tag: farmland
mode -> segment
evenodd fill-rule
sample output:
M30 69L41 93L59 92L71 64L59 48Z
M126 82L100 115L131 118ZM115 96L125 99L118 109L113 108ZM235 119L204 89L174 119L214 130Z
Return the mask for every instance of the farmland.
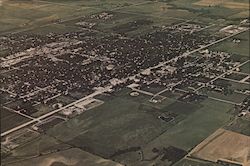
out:
M190 155L193 156L207 160L214 161L216 162L218 160L225 161L229 160L233 163L238 163L246 165L249 164L248 156L249 150L248 145L250 140L247 136L232 132L221 129L219 129L204 141L195 148L193 150Z
M161 0L157 1L147 0L36 0L0 0L0 69L1 149L1 161L3 166L46 166L62 166L66 165L81 166L218 166L239 164L243 166L248 166L249 162L247 157L250 132L250 106L249 15L248 0Z
M6 131L23 123L28 121L28 119L24 117L20 116L22 115L17 115L17 114L12 112L8 110L3 108L2 110L1 108L1 132Z

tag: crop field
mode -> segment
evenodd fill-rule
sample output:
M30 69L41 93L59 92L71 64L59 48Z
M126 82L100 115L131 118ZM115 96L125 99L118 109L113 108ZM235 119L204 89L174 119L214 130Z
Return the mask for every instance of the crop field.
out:
M248 158L249 150L250 138L244 135L222 129L219 129L191 151L190 155L199 158L211 161L216 162L219 160L223 161L227 161L233 163L238 163L246 165L250 164L249 157Z
M219 164L206 161L193 160L191 159L186 158L177 163L173 165L176 166L193 166L191 165L200 166L224 166L220 164Z
M231 18L236 19L247 18L248 17L250 13L249 14L249 10L245 11L243 11L235 14L231 16Z
M71 148L71 146L61 142L53 138L46 135L41 134L40 136L33 140L29 142L24 146L21 146L17 148L12 151L13 155L9 158L8 158L4 161L7 162L12 158L15 158L14 162L15 161L17 160L21 157L26 157L39 156L40 154L45 155L58 150L63 150Z
M240 39L240 43L234 43L232 39L225 41L220 44L217 45L213 47L210 48L213 50L220 51L224 51L229 52L233 54L235 54L235 56L238 56L239 60L244 58L244 60L248 58L249 54L249 42L247 38L245 37L249 36L249 32L245 32L235 37L236 39Z
M77 31L81 28L74 26L66 26L62 24L50 24L48 25L36 28L33 29L28 31L28 33L40 35L46 35L50 33L53 33L57 34L69 32ZM24 31L23 33L25 33ZM27 34L27 31L26 32Z
M155 154L151 152L153 148L160 149L164 147L167 148L171 145L180 150L188 151L198 144L204 139L218 128L228 122L231 116L228 112L232 107L229 105L218 102L207 100L198 105L176 102L169 100L172 102L167 101L160 104L154 104L147 101L151 98L141 94L136 97L129 96L130 90L125 89L113 96L102 98L105 102L103 105L88 111L81 115L64 123L59 124L48 131L48 134L64 142L105 158L111 158L122 163L129 163L133 165L147 164L161 162L159 163L171 164L166 160L163 161L159 160L160 156L154 160L139 162L140 156L138 152L141 148L145 156L145 160L152 158ZM158 116L163 114L175 117L174 121L168 122L158 119ZM186 138L184 142L180 140Z
M12 31L26 29L31 29L35 27L42 26L56 22L61 19L70 19L81 16L81 15L90 13L98 11L98 9L91 8L85 7L70 6L57 4L51 4L46 2L40 1L28 1L30 2L24 1L26 2L18 1L4 1L0 7L0 21L1 25L0 29L0 33L6 32L12 30Z
M193 4L196 4L194 5L207 6L221 6L232 9L248 9L248 3L240 2L234 2L230 0L201 0L199 1Z
M3 104L7 102L13 100L9 97L8 93L4 92L0 92L0 96L1 100L0 99L0 104Z
M124 12L125 8L125 7L119 10L109 11L108 13L112 15L112 17L111 18L106 20L98 19L91 17L91 15L87 15L85 18L81 18L68 21L61 23L70 29L70 27L82 28L82 26L78 24L84 22L91 23L95 23L95 25L91 28L97 31L101 35L105 35L108 33L121 34L125 34L132 37L133 36L143 35L152 31L152 27L157 27L168 26L176 24L183 22L183 20L175 19L176 18L163 17L151 16L137 13L129 12ZM99 14L101 13L96 13Z
M60 124L54 128L48 131L49 134L63 141L85 149L89 150L93 153L105 157L109 157L115 154L119 150L121 150L133 147L139 147L146 143L158 135L166 130L171 124L166 123L157 118L161 113L162 110L158 110L150 106L144 104L146 99L141 96L137 99L131 99L129 94L125 93L120 98L119 94L115 98L105 102L104 104L98 107L88 111L80 116L60 125ZM107 110L109 112L107 115Z
M232 20L236 18L238 19L244 17L245 15L241 13L249 11L248 10L248 8L246 4L248 3L247 1L243 2L238 2L218 0L211 0L213 1L207 0L188 0L184 1L180 0L174 0L176 1L172 1L169 3L175 7L178 7L184 9L198 13L203 17L205 17L213 19L220 18L224 18L230 20ZM234 15L237 15L237 17L230 17Z
M180 9L178 10L170 8L172 7L165 4L167 3L157 2L153 2L151 3L144 4L142 5L134 6L130 6L123 8L118 11L128 13L134 13L144 15L159 17L172 18L179 20L184 20L192 17L193 18L197 16L196 14L188 11L189 10L184 10Z
M247 97L246 95L234 92L226 94L220 93L222 92L210 91L205 88L201 89L201 91L202 93L207 95L211 97L214 97L220 99L229 101L237 103L239 103Z
M135 0L137 1L131 0L118 0L120 1L114 0L93 0L95 1L87 0L78 0L74 1L66 0L47 0L47 2L50 2L52 4L68 5L75 6L80 6L92 8L98 8L108 10L113 10L117 8L121 8L122 7L137 4L146 3L148 3L143 0Z
M225 129L229 130L242 134L249 136L250 136L250 125L249 118L244 118L244 117L242 118L237 118L229 124L223 128L225 128Z
M226 76L225 77L233 80L240 81L246 77L248 75L244 74L236 73L232 73Z
M25 145L26 146L19 147L12 152L12 156L5 158L2 162L7 166L33 166L35 162L38 166L53 165L71 165L73 164L77 166L81 166L81 163L85 163L89 166L94 166L97 164L101 166L107 166L105 165L113 166L119 166L119 164L109 160L104 159L95 155L85 152L77 148L73 148L69 145L62 143L51 137L45 135L41 135L41 136L33 140ZM31 160L26 160L31 158Z
M62 151L47 155L39 157L34 158L30 160L25 160L11 164L6 164L6 166L24 166L22 165L29 166L33 166L33 165L35 162L37 166L56 165L64 166L69 165L82 166L82 163L84 163L88 165L89 166L97 166L95 165L102 166L122 166L122 165L117 163L110 160L107 160L102 158L83 151L79 149L75 148L71 148L73 149L70 149Z
M51 31L57 33L77 30L79 28L73 24L67 24L67 26L58 25L58 23L74 21L88 15L104 11L113 10L111 11L121 15L116 21L112 19L112 22L99 23L96 27L99 30L110 32L111 27L115 27L120 28L120 26L125 26L129 23L138 20L143 20L146 18L153 21L153 25L170 25L185 21L190 19L210 23L215 22L213 15L223 16L228 15L228 16L235 15L240 19L245 17L244 12L247 12L239 9L235 11L231 9L223 8L218 9L215 7L210 8L203 11L197 11L197 5L189 5L196 1L187 0L187 2L179 2L178 0L170 3L146 1L141 0L133 1L129 0L117 1L86 1L88 0L80 1L56 0L58 1L34 1L30 2L4 1L0 7L1 9L0 21L1 25L0 30L3 33L9 31L32 30L38 27L38 34L44 34L51 29ZM128 33L132 36L137 33L141 33L144 31L148 32L148 26L138 27L138 30ZM211 14L211 18L205 16Z
M223 104L208 99L201 104L204 106L198 109L189 115L184 120L180 122L176 125L168 130L145 146L143 149L145 152L145 159L147 153L147 158L153 157L152 148L159 148L166 147L170 145L177 147L186 151L188 151L194 147L198 144L204 139L218 128L227 123L230 119L230 115L226 112L231 109L231 105ZM182 110L185 111L185 109Z
M247 84L240 83L236 82L228 81L230 83L231 87L229 88L236 90L244 90L249 88L249 85Z
M246 63L245 65L241 66L240 70L241 68L241 72L245 73L249 73L250 75L250 62Z
M34 109L38 111L34 113L31 115L34 117L38 117L48 112L53 110L53 107L49 105L41 104L34 106Z
M15 127L23 123L28 121L29 119L26 118L22 116L17 114L18 113L11 112L8 110L3 108L2 110L1 108L1 132L3 132Z

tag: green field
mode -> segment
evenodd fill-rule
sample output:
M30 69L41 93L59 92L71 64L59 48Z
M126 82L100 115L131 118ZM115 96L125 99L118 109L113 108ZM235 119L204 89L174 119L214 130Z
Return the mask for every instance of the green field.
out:
M4 108L1 108L1 132L4 132L17 126L30 120L22 116L17 114L18 113L11 112L8 110Z
M250 120L246 118L242 117L244 118L237 118L231 123L227 126L225 126L225 129L240 133L245 135L250 136Z
M50 2L54 4L66 5L66 6L70 5L73 6L82 6L92 8L97 8L108 10L113 10L117 8L126 7L124 6L134 5L138 3L143 3L146 1L142 0L135 0L137 1L131 0L118 0L120 1L114 0L93 0L95 1L87 0L77 0L73 1L67 0L49 0L46 2Z
M222 165L214 163L202 161L196 160L182 159L184 160L182 160L174 165L175 166L222 166Z
M113 166L118 166L118 164L112 161L103 159L104 158L99 157L83 151L77 148L74 148L69 145L63 143L51 137L45 135L41 135L41 136L35 139L23 146L19 147L11 152L11 156L6 157L2 162L7 166L33 166L35 162L39 166L43 166L48 164L64 166L65 165L70 165L72 164L80 166L82 162L89 166L93 166L97 165L104 166L110 165L109 166L115 165Z
M208 99L198 104L192 104L179 102L174 99L167 99L161 103L157 104L153 104L148 101L151 97L140 94L139 96L133 97L128 94L132 91L128 89L123 90L110 96L104 95L97 97L105 101L103 105L88 111L66 122L61 123L48 130L47 134L12 152L11 158L7 158L6 161L20 158L17 156L32 156L40 153L44 154L59 148L59 154L64 154L64 148L77 147L81 149L105 158L110 158L121 163L125 163L131 165L150 165L156 163L163 165L167 165L172 164L166 160L162 162L159 157L151 161L155 154L151 152L153 148L161 149L170 145L188 152L189 151L217 129L223 126L229 122L231 116L229 112L233 106ZM174 121L168 122L158 119L158 116L164 114L172 113L176 116ZM139 148L143 151L145 157L145 161L140 161ZM45 157L36 157L35 161L43 161ZM33 159L22 162L29 165ZM53 152L51 155L53 156L58 154ZM32 151L28 150L32 146Z
M218 51L222 51L230 53L236 55L234 56L238 56L238 59L241 60L241 59L248 60L249 55L249 40L248 35L249 37L249 31L248 31L234 37L234 39L240 39L241 42L239 43L234 43L232 39L227 40L219 44L212 47L210 48L213 50Z
M250 75L250 62L247 63L239 68L242 70L240 71L244 73L249 73Z
M240 91L244 90L243 91L247 89L249 89L249 85L244 83L239 82L235 82L221 79L217 79L215 82L216 85L225 86L223 87L228 87L228 89L235 90L242 90ZM235 93L228 93L228 95L229 97L233 95ZM204 87L203 89L206 91L206 90ZM222 93L221 95L223 95Z
M237 103L239 103L244 100L247 96L243 94L234 92L228 94L224 94L219 92L213 91L209 91L205 88L204 87L201 91L203 92L201 93L208 95L210 97L212 97L220 99L229 101Z
M11 31L20 31L28 29L34 29L32 28L43 26L47 24L51 24L58 21L58 20L62 20L75 19L75 17L82 17L82 15L93 13L102 10L100 9L91 8L80 6L75 6L55 4L51 4L44 1L4 1L0 7L0 22L1 26L0 29L0 33Z
M215 19L222 19L220 18L229 19L240 19L245 18L243 14L239 14L237 13L239 13L247 11L246 9L242 9L226 8L226 7L222 5L218 5L210 6L209 5L205 6L201 6L196 4L198 2L202 0L184 0L186 1L180 0L174 0L176 1L171 1L170 4L177 8L180 8L194 12L195 12L204 17ZM233 17L231 17L235 15L237 16ZM247 3L249 2L245 2L243 3ZM239 1L242 2L244 1Z
M113 161L112 161L104 159L95 155L88 153L77 148L73 148L71 149L70 149L43 156L35 157L29 160L24 160L10 164L6 164L6 166L34 166L34 162L36 165L40 166L49 165L47 164L58 166L66 166L70 165L81 166L83 162L85 165L90 166L123 166Z
M171 8L173 7L163 2L150 2L152 3L141 4L143 5L130 6L123 8L118 11L128 13L134 13L140 15L144 15L157 17L166 18L171 18L179 20L184 20L188 19L192 17L193 18L197 16L196 14L187 10Z
M66 122L59 124L48 131L49 135L54 137L73 146L75 146L92 153L107 158L114 156L114 159L122 163L128 163L132 165L150 164L156 162L157 160L150 162L139 162L138 150L126 152L126 153L117 155L118 152L123 150L136 148L142 148L146 158L151 158L153 154L151 152L153 148L159 148L166 147L170 145L188 151L199 143L214 131L228 122L231 116L228 112L232 106L210 100L209 99L197 105L177 102L169 102L167 101L160 106L148 102L149 96L140 95L137 97L133 97L129 96L130 90L125 89L113 96L99 97L106 102L98 107L88 111L79 116L72 119ZM163 113L174 113L178 117L172 122L165 122L157 118L157 117ZM184 137L186 141L182 141ZM165 165L169 162L165 161Z
M145 158L151 158L155 155L151 152L153 148L159 148L167 147L171 145L184 150L189 151L217 129L226 124L230 119L231 115L227 113L231 108L233 106L213 101L208 99L201 103L202 107L196 110L188 109L194 111L189 115L182 121L181 121L176 125L143 147ZM143 163L149 165L155 163L155 161L152 161ZM187 111L184 108L182 111L183 112ZM157 161L160 162L162 161Z
M59 34L78 31L80 30L80 28L73 26L65 26L61 24L49 24L51 25L47 25L42 27L35 28L27 32L26 30L26 33L36 34L43 35L47 35L48 33L52 33Z
M157 117L161 111L154 108L144 104L148 99L140 96L136 99L130 97L127 93L122 92L122 97L120 93L114 98L107 101L99 107L89 111L75 118L70 120L66 123L60 124L54 128L48 131L49 134L61 140L82 148L87 149L93 153L104 157L108 157L113 154L120 149L125 149L129 147L134 147L141 146L148 142L156 136L163 132L168 128L169 124L160 121Z

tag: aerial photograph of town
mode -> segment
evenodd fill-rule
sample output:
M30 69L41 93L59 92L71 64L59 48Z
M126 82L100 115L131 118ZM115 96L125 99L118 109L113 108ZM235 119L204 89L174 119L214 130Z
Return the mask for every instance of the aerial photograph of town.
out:
M249 43L250 31L249 0L0 0L0 107L1 129L1 166L250 166L250 47Z

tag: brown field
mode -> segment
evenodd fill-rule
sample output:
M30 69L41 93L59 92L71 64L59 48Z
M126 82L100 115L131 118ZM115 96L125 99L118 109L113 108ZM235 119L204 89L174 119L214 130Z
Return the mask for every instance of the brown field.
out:
M249 10L245 11L243 11L239 13L235 14L230 17L234 18L245 18L249 17L249 13L250 15Z
M199 1L194 3L194 5L205 6L207 6L212 5L213 6L221 4L225 2L225 0L201 0Z
M218 129L218 130L202 142L197 146L190 152L189 156L192 157L198 158L211 161L213 162L217 162L219 160L225 161L233 163L238 163L243 165L244 166L249 166L250 164L250 137L234 132L222 129Z
M48 6L48 5L44 3L44 5L42 2L38 3L40 2L29 1L31 2L25 1L26 2L19 1L21 2L15 1L2 1L0 0L1 5L2 4L5 4L6 6L6 4L11 7L14 7L22 9L37 9L43 7Z
M52 153L47 155L37 157L33 157L35 158L29 160L25 160L25 159L21 161L9 164L6 164L6 166L34 166L34 162L36 166L52 166L56 165L65 166L98 166L124 166L120 164L109 160L107 160L102 158L91 154L81 150L77 148L72 148L74 149L69 149L64 151Z
M205 6L215 6L217 5L222 6L226 8L235 9L249 9L249 4L247 3L237 2L233 2L229 0L202 0L200 1L199 1L195 3L194 4L194 5Z
M247 3L231 2L226 2L222 4L223 6L224 7L232 9L249 9L249 4Z

